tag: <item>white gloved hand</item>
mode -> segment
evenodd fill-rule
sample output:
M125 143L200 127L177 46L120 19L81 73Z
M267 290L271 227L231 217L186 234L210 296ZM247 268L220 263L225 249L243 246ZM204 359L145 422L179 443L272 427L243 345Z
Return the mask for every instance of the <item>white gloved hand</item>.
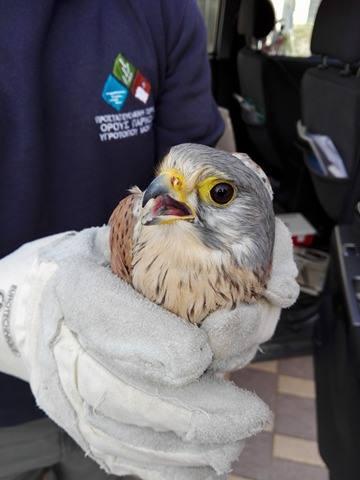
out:
M287 308L294 304L298 297L300 289L296 279L298 273L293 256L293 245L289 230L280 219L276 218L272 271L263 299L253 305L243 304L230 312L218 311L206 317L200 328L207 333L214 357L211 367L213 370L230 371L241 369L253 359L261 344L270 339L273 335L279 319L282 308Z
M60 235L29 244L0 262L0 284L8 292L11 285L17 285L5 299L2 321L6 337L0 334L0 369L28 380L39 406L75 439L79 445L107 471L119 475L134 474L146 480L191 479L197 480L218 478L230 469L230 465L242 449L243 439L262 430L271 416L265 404L252 393L238 389L232 384L203 373L211 363L213 354L205 331L177 317L145 299L111 273L109 267L108 228L104 227Z

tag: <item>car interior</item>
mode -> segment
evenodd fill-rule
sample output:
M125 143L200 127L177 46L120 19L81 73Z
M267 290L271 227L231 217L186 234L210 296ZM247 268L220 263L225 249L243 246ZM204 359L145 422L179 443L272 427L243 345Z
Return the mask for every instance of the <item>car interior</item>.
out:
M353 480L359 479L360 403L360 110L360 2L355 0L211 0L198 0L208 31L208 52L212 72L213 92L218 105L230 115L237 151L248 153L265 171L273 187L275 212L282 217L292 233L301 289L299 300L292 308L283 311L274 338L264 345L255 361L278 359L313 354L315 370L317 426L320 454L330 473L330 479Z

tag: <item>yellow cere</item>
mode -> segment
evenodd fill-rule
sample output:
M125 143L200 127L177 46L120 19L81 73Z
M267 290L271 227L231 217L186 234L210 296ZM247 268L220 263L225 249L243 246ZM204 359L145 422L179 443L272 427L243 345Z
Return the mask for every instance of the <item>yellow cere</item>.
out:
M192 210L192 207L187 202L187 197L190 192L188 189L189 187L186 182L185 177L178 169L165 169L160 172L161 175L165 175L168 179L172 190L176 193L177 200L188 205ZM225 207L234 199L232 198L228 203L220 205L214 202L210 196L210 192L214 186L220 183L227 183L233 186L232 182L224 178L213 176L211 176L206 178L197 184L196 188L202 201L208 203L221 207ZM170 217L165 223L171 223L172 219Z
M181 202L186 203L187 194L185 178L181 172L175 169L167 169L160 172L167 176L170 182L171 187L173 191L177 193L177 199Z
M217 206L218 207L225 207L232 201L234 197L229 201L225 204L220 205L213 201L211 197L210 192L214 186L220 183L226 183L233 186L232 182L222 178L212 176L205 179L198 184L197 187L200 197L203 202L209 203Z

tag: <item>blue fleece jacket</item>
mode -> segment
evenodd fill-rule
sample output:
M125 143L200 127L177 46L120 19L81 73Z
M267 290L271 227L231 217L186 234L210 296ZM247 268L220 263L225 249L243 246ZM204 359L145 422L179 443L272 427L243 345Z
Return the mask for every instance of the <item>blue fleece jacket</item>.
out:
M189 141L213 145L221 135L223 126L210 91L210 73L207 61L205 28L195 0L31 0L0 0L0 226L0 258L24 243L43 236L70 229L79 229L105 223L114 207L129 187L136 184L144 188L152 177L156 163L172 145ZM0 426L8 426L32 420L41 416L27 384L9 376L0 374Z

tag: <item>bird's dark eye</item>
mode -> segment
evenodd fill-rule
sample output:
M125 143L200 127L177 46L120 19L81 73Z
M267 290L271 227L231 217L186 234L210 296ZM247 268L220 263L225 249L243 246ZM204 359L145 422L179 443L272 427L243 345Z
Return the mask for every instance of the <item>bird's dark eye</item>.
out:
M220 205L224 205L230 202L232 199L234 195L234 188L231 184L225 183L217 183L210 191L210 195L212 200L216 203Z

